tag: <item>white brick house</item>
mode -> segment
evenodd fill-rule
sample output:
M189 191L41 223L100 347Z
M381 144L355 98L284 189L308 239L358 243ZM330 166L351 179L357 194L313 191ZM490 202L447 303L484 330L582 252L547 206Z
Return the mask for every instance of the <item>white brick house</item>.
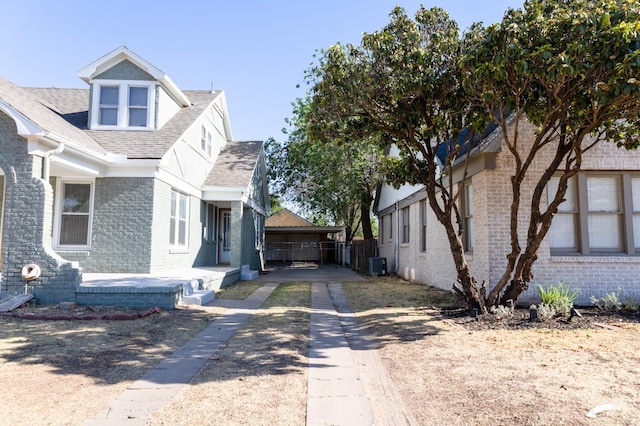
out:
M538 296L538 286L564 282L580 290L576 304L589 304L591 296L600 297L609 292L620 292L623 296L640 302L640 151L628 151L607 142L600 143L584 156L582 171L571 183L568 193L538 254L539 258L534 265L534 277L528 291L521 296L520 302L533 302ZM500 130L496 128L473 152L466 183L457 178L456 188L463 191L460 203L464 226L466 255L473 273L480 281L485 280L490 288L498 281L506 266L506 255L510 252L509 212L511 193L512 156L501 149L502 138ZM445 232L430 208L423 188L406 185L398 189L385 185L380 190L374 206L380 225L379 242L380 256L387 258L389 269L408 279L450 290L457 277ZM521 209L521 225L528 217L528 205L533 187L531 176L523 185ZM525 124L521 129L521 144L533 137L533 127ZM531 174L542 173L539 160L532 167ZM553 191L553 179L546 191ZM526 241L524 231L520 241Z
M242 265L259 268L264 236L264 218L269 207L263 142L235 142L232 138L224 91L182 90L162 71L123 45L80 70L78 75L89 86L84 89L24 88L0 78L0 297L25 291L21 270L25 264L36 264L43 273L30 284L39 304L74 300L74 289L82 281L82 272L105 273L155 274L200 266L228 265L239 270Z

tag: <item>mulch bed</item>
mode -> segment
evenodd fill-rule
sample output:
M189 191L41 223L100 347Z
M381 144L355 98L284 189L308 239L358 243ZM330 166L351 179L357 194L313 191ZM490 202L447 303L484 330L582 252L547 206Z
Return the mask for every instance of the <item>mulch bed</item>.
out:
M120 309L106 307L108 308L93 309L89 308L78 311L62 311L58 308L40 308L30 309L27 307L12 312L0 313L0 317L5 317L29 320L69 321L74 320L134 320L156 314L161 312L159 307L149 308L141 311L130 309L124 311Z
M631 323L640 323L640 313L620 311L616 312L604 312L592 307L577 307L578 312L582 315L571 318L567 316L546 319L538 318L532 321L528 309L524 308L515 308L511 315L500 318L492 314L480 315L476 318L472 318L469 309L442 310L442 316L452 323L470 330L488 330L511 329L515 330L528 329L550 329L563 330L619 327Z

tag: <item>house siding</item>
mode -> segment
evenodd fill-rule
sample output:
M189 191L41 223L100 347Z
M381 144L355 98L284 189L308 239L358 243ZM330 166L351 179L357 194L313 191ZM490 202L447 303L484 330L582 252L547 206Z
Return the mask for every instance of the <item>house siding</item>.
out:
M581 305L590 304L591 296L601 297L610 292L618 292L625 298L640 300L640 255L592 255L552 256L548 239L544 239L538 254L539 258L533 266L534 277L528 290L520 296L519 303L536 303L539 299L538 285L544 286L563 282L580 291L575 304ZM467 258L473 274L481 281L485 280L490 288L499 280L506 267L506 255L510 250L510 233L509 229L511 194L510 172L513 168L513 159L508 152L497 153L495 169L482 171L472 176L473 193L474 253L467 253ZM398 244L401 236L396 212L391 205L380 205L380 211L386 216L393 211L394 223L393 240L389 241L385 235L380 247L380 256L387 257L389 266L408 279L426 283L449 291L457 279L445 232L429 207L427 221L427 256L419 254L419 197L404 198L410 200L412 233L410 244ZM582 170L587 172L607 170L616 171L640 171L640 152L620 149L611 143L603 142L598 144L584 156ZM551 150L546 150L533 162L529 176L523 184L521 194L522 203L519 219L521 245L526 241L526 228L530 212L529 201L534 189L534 184L542 173L545 162L553 154ZM533 126L525 125L520 130L521 143L523 147L531 144L535 135ZM388 222L383 225L387 233ZM546 204L546 192L542 201ZM397 246L398 256L394 253Z
M205 218L204 205L199 198L188 195L188 231L186 247L171 247L169 241L169 226L171 203L171 195L172 187L167 183L160 181L156 181L154 192L153 223L152 228L151 273L157 273L168 272L172 270L189 268L197 266L213 265L215 260L212 246L203 244L203 231Z
M154 77L144 71L128 60L124 60L95 77L93 79L118 80L132 80L151 81L155 81Z

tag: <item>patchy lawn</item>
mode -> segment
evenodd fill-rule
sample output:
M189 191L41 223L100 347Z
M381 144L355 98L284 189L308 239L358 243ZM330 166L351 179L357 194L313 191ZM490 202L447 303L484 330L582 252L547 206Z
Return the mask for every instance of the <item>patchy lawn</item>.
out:
M258 311L249 318L241 330L227 342L226 346L216 354L194 378L191 384L169 405L153 416L152 425L231 425L249 424L254 425L304 425L306 413L306 397L311 296L310 283L283 283L278 286Z
M529 425L565 424L640 425L640 326L637 316L621 320L588 312L581 324L527 324L523 316L498 322L450 315L461 310L452 294L392 277L378 277L365 282L343 284L347 300L342 307L354 310L358 329L369 332L366 348L354 352L355 359L373 359L362 355L375 353L384 374L377 374L382 383L376 392L389 395L392 388L418 425L516 424ZM195 307L152 315L135 321L32 321L0 317L0 385L5 392L0 407L1 422L14 425L49 424L54 425L81 424L107 406L129 384L223 313L223 308ZM152 424L266 424L303 425L305 421L310 309L310 285L306 283L282 284L172 403L154 415ZM219 297L244 298L261 284L244 282L224 290ZM587 418L587 413L600 406L617 408L597 414L597 419Z
M360 324L375 337L380 355L393 383L420 425L437 425L498 424L548 425L552 424L583 425L595 421L599 425L640 425L640 325L637 319L611 322L612 317L588 318L594 328L558 329L554 322L549 329L538 323L534 329L508 328L509 322L489 322L480 328L476 323L465 324L468 320L449 320L435 307L449 304L450 300L435 301L427 290L425 296L418 296L426 287L389 278L380 283L349 283L344 285ZM585 415L600 405L617 408L597 414L597 421ZM606 328L595 324L603 322L613 324Z
M0 317L0 388L3 392L0 414L3 424L20 425L76 425L94 417L130 383L138 379L163 359L208 325L210 317L214 317L223 311L193 309L179 309L172 311L165 311L132 321L77 320L71 321L42 321ZM70 313L51 307L39 308L27 307L20 311L54 314L59 313ZM79 308L75 312L114 311L113 309L94 309Z

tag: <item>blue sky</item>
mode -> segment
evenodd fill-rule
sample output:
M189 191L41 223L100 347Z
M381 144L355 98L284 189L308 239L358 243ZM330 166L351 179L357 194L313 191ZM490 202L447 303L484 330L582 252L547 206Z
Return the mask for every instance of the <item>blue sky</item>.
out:
M165 72L182 89L210 89L213 81L215 89L225 90L234 140L265 140L271 136L281 141L285 136L280 132L291 113L291 102L305 94L304 72L313 60L314 52L338 42L359 44L363 32L372 32L382 28L388 21L388 14L398 4L412 16L420 5L443 7L464 29L477 20L488 24L499 21L508 7L521 7L522 0L459 0L415 1L351 0L298 1L286 0L256 1L185 0L181 1L138 0L102 2L71 0L14 0L4 2L0 14L0 75L20 86L41 87L87 87L77 76L77 71L120 45L126 46Z

